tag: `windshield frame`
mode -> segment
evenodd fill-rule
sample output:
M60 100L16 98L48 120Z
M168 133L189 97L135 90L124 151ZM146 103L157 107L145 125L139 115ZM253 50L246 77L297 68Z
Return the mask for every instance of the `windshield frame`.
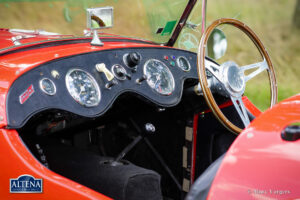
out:
M193 9L197 2L197 0L189 0L189 1L181 17L174 30L172 35L169 40L165 45L166 46L173 46L178 38L180 34L180 33L184 27ZM207 0L203 0L201 1L205 1Z

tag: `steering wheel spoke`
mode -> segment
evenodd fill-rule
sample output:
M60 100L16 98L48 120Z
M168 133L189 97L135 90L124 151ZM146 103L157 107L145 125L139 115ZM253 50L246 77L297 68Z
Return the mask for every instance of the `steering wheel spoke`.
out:
M268 64L265 59L264 61L256 63L251 64L249 65L243 66L239 69L245 73L248 70L250 70L257 69L251 73L250 74L245 76L245 80L246 82L250 80L265 70L268 69Z
M247 113L246 108L242 100L242 97L232 97L231 95L231 99L235 108L237 111L245 127L247 127L250 123L249 117Z
M220 66L214 63L210 62L206 60L205 61L205 67L216 79L222 83L220 73L219 75L220 71Z

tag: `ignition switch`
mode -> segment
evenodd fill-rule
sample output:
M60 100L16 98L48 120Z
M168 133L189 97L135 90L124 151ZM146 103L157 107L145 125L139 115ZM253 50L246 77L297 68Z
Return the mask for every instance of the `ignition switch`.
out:
M139 53L135 52L130 52L132 53L125 54L124 57L124 62L128 67L133 68L135 67L140 63L141 59L141 55Z

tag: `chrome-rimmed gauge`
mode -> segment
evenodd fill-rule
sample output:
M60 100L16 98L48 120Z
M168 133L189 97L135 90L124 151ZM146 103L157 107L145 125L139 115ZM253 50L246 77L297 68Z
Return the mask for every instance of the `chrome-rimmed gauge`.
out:
M89 107L93 107L98 105L100 101L101 97L101 95L99 87L95 79L87 72L83 70L79 69L70 69L66 75L65 80L67 89L69 93L73 98L75 101L84 106Z
M181 57L178 57L176 61L178 66L179 67L184 71L188 72L189 70L190 72L191 67L189 62L187 58L183 56L179 56Z
M144 65L144 74L147 78L147 82L150 87L157 92L162 95L171 95L175 88L175 83L174 78L170 70L169 69L162 61L154 59L149 59Z
M123 66L119 64L116 64L112 66L111 70L113 74L117 79L121 80L125 80L126 78L127 72L126 70Z
M48 95L52 96L56 94L56 87L53 81L48 78L44 78L40 80L39 83L39 84L41 91Z

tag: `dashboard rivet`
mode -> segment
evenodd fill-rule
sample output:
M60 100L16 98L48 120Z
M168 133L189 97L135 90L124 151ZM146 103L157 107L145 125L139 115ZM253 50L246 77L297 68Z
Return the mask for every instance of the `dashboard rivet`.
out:
M60 75L58 71L54 70L52 70L51 73L52 77L56 79L58 79Z
M59 54L54 54L55 59L56 58L59 57Z

